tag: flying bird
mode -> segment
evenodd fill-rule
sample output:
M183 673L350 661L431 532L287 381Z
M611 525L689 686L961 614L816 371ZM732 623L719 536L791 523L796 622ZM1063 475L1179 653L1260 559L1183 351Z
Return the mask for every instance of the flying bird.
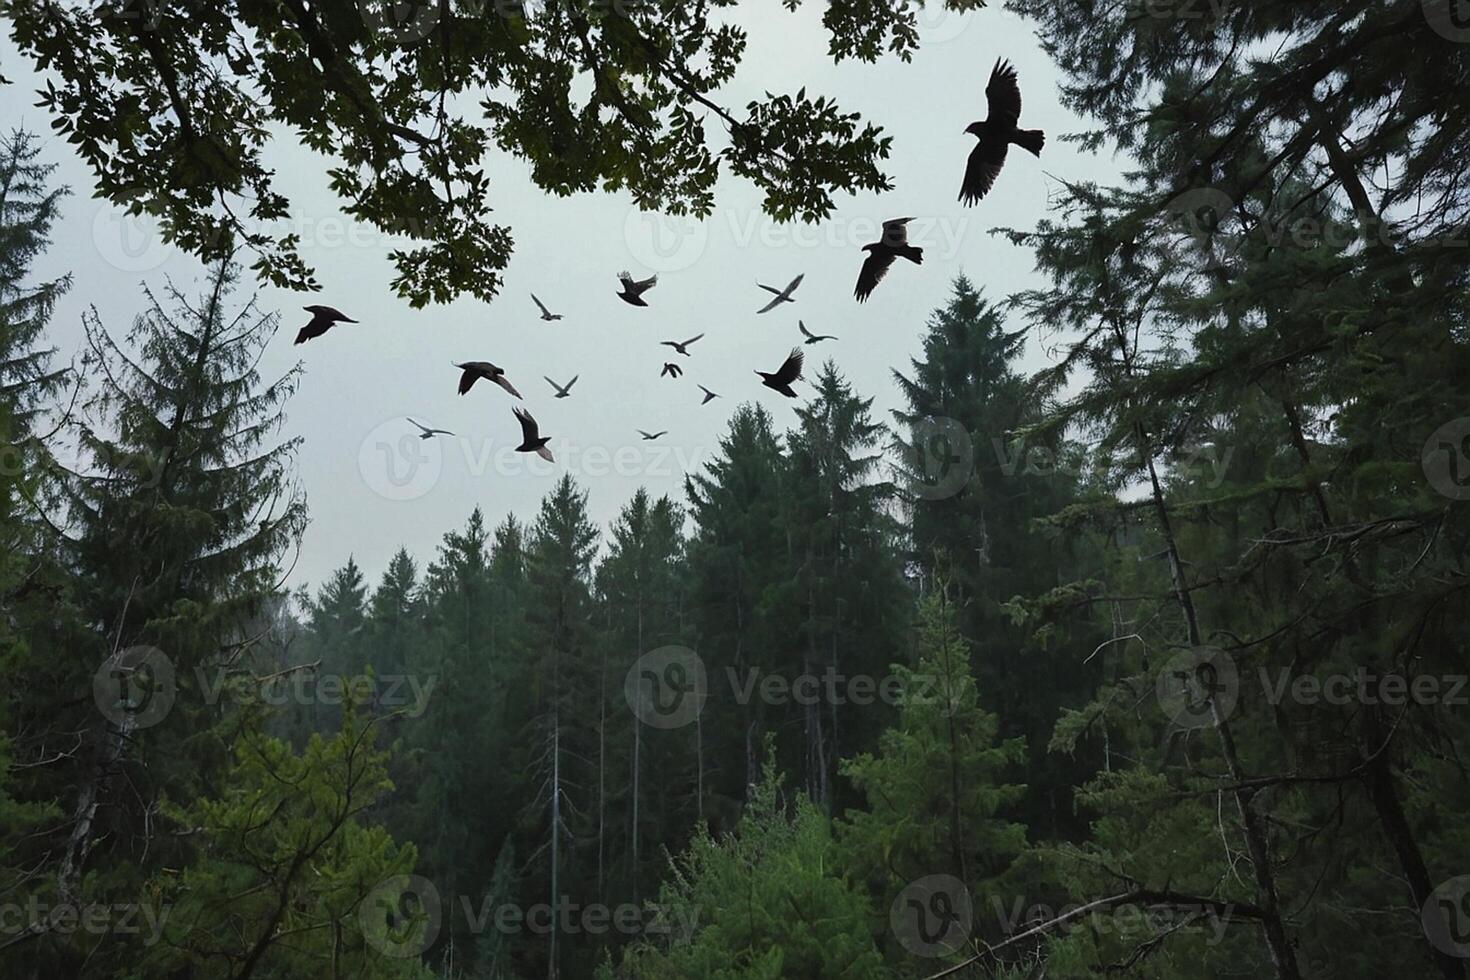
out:
M454 435L454 433L448 430L427 427L410 418L406 419L421 431L420 438L423 440L427 440L433 437L437 434Z
M793 398L797 397L796 393L790 386L792 382L800 378L803 364L803 352L798 348L794 348L780 368L775 373L769 373L758 371L754 372L762 377L765 386L777 391L788 397Z
M666 362L663 366L660 377L667 375L677 378L682 374L682 369L676 364Z
M557 321L563 319L563 315L551 313L547 307L532 293L531 297L540 310L542 321Z
M555 389L556 393L554 397L559 399L569 397L571 387L577 382L579 375L574 377L564 386L559 385L548 377L543 376L546 381Z
M1009 62L998 59L992 71L986 90L988 114L984 121L971 123L964 132L977 136L977 142L969 156L958 200L972 206L990 191L1005 162L1009 144L1016 144L1039 158L1045 139L1042 130L1021 130L1017 126L1021 109L1021 97L1015 69Z
M311 320L300 329L294 342L298 345L323 334L338 322L356 323L359 322L349 317L332 307L323 305L309 305L302 308L313 315Z
M458 391L460 395L466 394L478 379L483 378L496 384L518 399L523 397L509 381L502 369L486 361L469 361L453 365L462 370Z
M804 274L800 274L783 289L778 289L774 287L758 283L759 287L771 293L775 294L776 298L772 300L756 313L762 314L775 308L782 303L794 301L791 296L804 278Z
M660 344L664 346L669 346L673 348L680 354L690 357L687 347L703 337L703 332L701 334L687 340L681 342L677 341L665 341Z
M667 434L667 430L662 430L656 433L651 434L643 430L637 430L645 441L650 441L655 440L664 435Z
M889 219L883 223L883 235L880 241L863 246L863 250L870 253L861 268L854 295L858 302L864 302L900 255L916 264L922 264L922 248L907 244L906 226L914 217Z
M631 305L643 307L649 306L642 298L642 294L656 285L657 281L657 274L643 281L635 281L627 271L622 271L619 276L622 287L622 291L617 296Z
M698 385L704 394L701 405L708 403L710 401L720 397L720 396L702 385Z
M546 444L550 441L550 437L540 437L536 421L529 412L516 406L513 411L521 425L523 436L521 445L515 448L517 452L533 452L550 462L554 462L553 456Z
M834 335L814 335L809 332L801 320L798 324L801 334L806 338L804 342L807 346L824 340L837 339Z

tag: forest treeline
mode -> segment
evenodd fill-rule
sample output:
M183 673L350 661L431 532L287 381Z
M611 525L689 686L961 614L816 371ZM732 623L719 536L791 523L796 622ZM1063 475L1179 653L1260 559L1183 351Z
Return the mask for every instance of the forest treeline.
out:
M149 282L132 325L88 315L74 370L45 340L57 297L86 283L34 277L62 199L35 138L16 132L0 148L0 665L0 976L573 978L1280 977L1468 976L1470 916L1466 556L1470 551L1469 86L1467 47L1430 3L1211 5L1209 17L1099 16L1089 6L1014 0L1058 65L1066 104L1106 128L1083 141L1125 148L1136 165L1121 187L1059 182L1048 217L1004 235L1034 252L1042 285L1010 295L961 278L914 331L918 353L893 373L903 407L887 419L828 362L785 422L753 403L736 409L713 457L673 499L638 492L606 529L588 519L589 484L558 478L534 514L455 517L434 555L396 554L374 581L348 556L329 579L288 594L283 583L308 515L283 427L300 369L267 379L255 365L281 324L218 262L199 295ZM1028 344L1047 366L1022 369Z

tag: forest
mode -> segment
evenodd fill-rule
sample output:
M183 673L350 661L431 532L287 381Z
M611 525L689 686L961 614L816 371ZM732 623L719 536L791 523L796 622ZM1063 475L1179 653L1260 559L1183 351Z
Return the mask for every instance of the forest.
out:
M258 302L258 285L311 287L294 242L245 234L217 193L285 210L259 154L277 121L346 160L333 181L348 213L373 224L426 215L419 248L397 253L400 293L416 305L493 294L511 243L491 221L473 144L492 138L523 153L548 193L625 189L651 206L707 212L717 168L756 181L781 220L824 221L837 194L884 187L885 136L804 91L740 109L729 148L712 152L690 106L712 112L743 45L700 4L655 0L629 13L550 3L534 17L442 3L422 45L387 46L340 3L148 4L174 32L139 27L140 4L95 17L21 0L0 7L17 48L57 77L41 101L112 200L150 209L209 273L196 284L146 280L129 324L89 312L76 358L49 340L57 300L86 281L36 276L66 196L36 134L14 127L0 145L0 978L444 978L448 980L818 980L1470 976L1470 107L1470 29L1438 0L1150 5L1010 1L1054 62L1064 102L1091 130L1050 136L1130 158L1122 183L1062 182L1035 225L997 231L1033 255L1040 286L954 278L924 322L899 324L921 353L890 371L903 408L880 413L821 346L809 343L800 401L737 396L716 451L669 496L636 491L606 527L589 516L597 482L559 474L533 513L448 513L433 553L398 550L379 577L344 552L325 581L285 585L313 507L294 476L302 443L281 433L304 369L262 374L261 351L299 324ZM833 57L866 60L909 50L917 4L829 0ZM470 83L508 90L482 131L445 109ZM148 65L162 86L95 85ZM1045 368L1023 366L1027 343L1049 353ZM1013 151L1000 184L1036 160ZM901 263L879 291L907 288Z

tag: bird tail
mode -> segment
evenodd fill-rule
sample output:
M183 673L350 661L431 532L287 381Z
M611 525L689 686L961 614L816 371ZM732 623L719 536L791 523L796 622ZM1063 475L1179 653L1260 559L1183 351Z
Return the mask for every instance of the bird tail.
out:
M897 250L898 254L917 264L922 264L923 258L923 248L915 246L902 246Z
M1015 143L1039 158L1045 142L1045 137L1042 130L1016 130L1013 139Z

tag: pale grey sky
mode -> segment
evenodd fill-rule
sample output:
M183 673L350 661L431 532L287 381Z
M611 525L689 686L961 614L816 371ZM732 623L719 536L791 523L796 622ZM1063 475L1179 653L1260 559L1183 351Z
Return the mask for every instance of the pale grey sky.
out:
M427 563L444 532L459 527L476 504L497 524L509 511L529 520L560 472L571 472L589 493L592 516L604 528L639 484L682 500L682 475L712 455L733 409L744 400L760 401L783 429L794 422L793 403L761 386L754 369L773 371L798 340L797 321L841 339L807 347L809 376L830 356L885 423L899 400L889 371L918 353L927 315L947 298L952 278L964 272L995 300L1037 281L1030 254L989 233L996 226L1029 227L1045 213L1052 178L1114 180L1118 162L1081 154L1058 138L1085 125L1058 106L1054 70L1025 21L1001 9L926 14L915 59L833 65L818 2L791 12L770 0L734 8L751 35L745 62L721 102L736 109L767 90L828 94L893 136L891 193L838 196L836 215L819 225L777 225L761 213L759 191L745 180L726 176L717 192L715 213L703 223L645 215L624 194L547 195L532 185L527 165L497 151L488 160L494 218L513 229L516 247L501 296L491 305L470 299L417 311L391 292L390 242L344 219L322 173L328 162L282 140L271 157L323 290L303 295L259 286L261 305L282 314L281 326L260 367L271 378L302 358L307 372L287 411L286 435L304 437L298 464L312 518L290 584L319 583L353 553L373 583L400 544ZM37 79L7 39L0 42L0 66L14 84L0 90L0 121L42 134L45 156L71 190L38 277L72 271L76 283L57 311L48 337L66 359L81 348L81 311L92 304L119 334L142 308L140 282L190 284L203 274L199 262L161 244L151 229L91 198L91 177L33 102ZM998 55L1015 62L1024 98L1022 125L1047 131L1041 161L1015 150L990 197L971 209L955 201L972 138L963 128L985 114L984 85ZM459 398L452 361L486 359L504 367L552 443L555 465L509 451L521 438L508 394L484 383ZM857 271L882 219L914 214L909 238L926 249L921 268L900 261L865 305L851 298ZM297 348L291 342L315 301L336 306L359 320ZM625 267L637 277L660 274L646 310L618 301L616 274ZM781 286L805 272L795 303L756 317L768 298L755 281ZM421 444L405 415L458 434ZM683 359L658 342L706 333ZM543 324L529 295L533 291L565 320ZM556 400L543 374L561 383L580 375L570 398ZM664 360L678 360L687 373L678 381L658 377ZM724 396L702 407L697 382ZM670 431L656 444L641 441L639 429ZM1027 366L1045 362L1033 344Z

